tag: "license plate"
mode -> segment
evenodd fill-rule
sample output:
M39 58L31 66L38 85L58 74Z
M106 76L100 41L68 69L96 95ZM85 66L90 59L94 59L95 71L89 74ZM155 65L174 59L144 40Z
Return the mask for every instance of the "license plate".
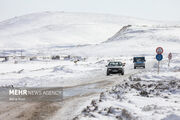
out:
M112 72L118 72L118 70L112 70Z

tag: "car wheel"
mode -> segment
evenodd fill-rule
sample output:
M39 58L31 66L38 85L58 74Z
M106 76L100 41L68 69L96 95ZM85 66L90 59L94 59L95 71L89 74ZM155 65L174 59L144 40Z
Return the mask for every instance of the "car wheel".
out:
M109 76L110 74L109 75L108 71L106 75Z
M136 67L133 68L136 69Z
M124 72L122 72L121 75L124 75Z

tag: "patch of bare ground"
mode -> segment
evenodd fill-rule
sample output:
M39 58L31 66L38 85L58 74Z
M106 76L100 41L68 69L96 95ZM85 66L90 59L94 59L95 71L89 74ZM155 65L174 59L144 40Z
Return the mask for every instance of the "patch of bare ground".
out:
M30 108L28 108L28 110L22 112L15 118L18 118L20 120L44 120L53 115L59 108L55 103L49 102L43 102L39 103L33 106L30 106Z

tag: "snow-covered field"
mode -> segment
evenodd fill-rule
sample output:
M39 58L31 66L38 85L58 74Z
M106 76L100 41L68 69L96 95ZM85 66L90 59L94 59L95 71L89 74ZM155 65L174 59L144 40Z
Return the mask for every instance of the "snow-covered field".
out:
M103 65L95 62L97 61L90 60L92 61L81 61L76 64L72 61L68 60L52 60L47 62L41 61L32 61L20 62L16 64L12 62L2 63L0 63L0 84L1 86L6 85L6 86L10 85L22 87L52 87L59 86L64 87L66 86L77 85L84 82L83 81L88 78L96 77L98 73L103 74L105 66L106 65L101 66Z
M127 69L127 73L126 71L125 74L131 73L133 68L132 63L132 58L130 57L114 57L113 59L110 57L90 57L90 58L83 60L81 60L74 64L74 60L37 60L33 61L25 60L23 61L19 60L17 64L14 63L15 60L10 60L7 62L1 62L0 65L0 85L3 86L7 86L11 85L20 87L60 87L74 86L77 85L90 83L101 81L101 79L106 77L106 68L105 66L107 65L108 61L117 60L121 60L121 61L126 63L125 69Z

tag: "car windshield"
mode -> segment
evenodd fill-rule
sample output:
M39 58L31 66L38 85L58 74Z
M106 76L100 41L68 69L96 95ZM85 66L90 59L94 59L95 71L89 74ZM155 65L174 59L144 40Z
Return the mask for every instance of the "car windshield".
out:
M143 57L139 57L141 58L134 58L134 62L141 62L145 61L145 58Z
M111 62L107 65L110 66L122 66L122 63L120 62Z

